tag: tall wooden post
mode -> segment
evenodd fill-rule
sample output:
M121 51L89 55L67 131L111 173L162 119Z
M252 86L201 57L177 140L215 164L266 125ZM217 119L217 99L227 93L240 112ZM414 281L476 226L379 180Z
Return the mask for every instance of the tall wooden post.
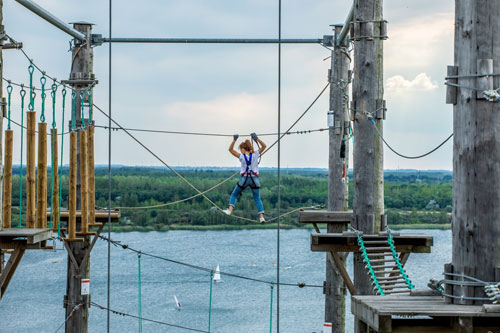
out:
M59 231L59 181L58 158L58 134L57 128L51 129L51 153L52 161L51 167L53 180L52 197L52 206L51 210L52 228L53 231Z
M89 231L88 222L88 174L87 145L87 130L79 130L80 140L80 170L81 178L80 176L81 190L81 230L80 228L81 235L88 235Z
M372 234L380 231L384 212L383 167L383 150L382 141L374 127L377 126L379 132L383 133L384 104L383 97L383 47L382 38L385 34L385 22L383 22L383 15L382 0L354 0L354 18L351 30L351 35L354 42L354 62L353 101L351 105L354 121L353 165L354 175L353 181L354 197L353 196L354 227L365 233ZM356 290L361 295L368 295L373 293L371 282L360 254L354 254L354 277ZM371 123L373 118L375 125Z
M472 87L484 90L495 90L500 86L499 76L459 78L463 76L481 74L500 74L500 44L498 40L500 33L500 0L456 0L455 25L455 67L451 71L458 69L458 78L456 82L465 88L448 88L456 93L455 98L448 99L454 106L453 198L453 237L452 272L458 274L465 274L486 281L500 281L500 261L500 164L500 103L487 101L481 91L475 91L467 87ZM454 296L485 297L482 287L465 287L453 286ZM463 304L481 304L481 301L470 302L455 298L453 302Z
M70 155L69 178L69 184L68 207L68 237L70 242L76 239L76 209L77 187L76 185L77 181L76 167L77 165L77 132L70 132ZM74 243L70 243L70 248L74 245Z
M88 333L89 303L89 296L81 295L81 279L90 278L90 257L79 270L73 263L68 255L67 294L65 298L66 302L66 314L69 318L66 324L66 333L77 332ZM93 68L93 49L90 45L90 40L84 45L76 44L72 51L72 66L69 83L77 92L75 107L76 122L77 126L81 126L81 103L79 91L86 91L94 79ZM69 247L77 263L81 264L85 256L85 252L90 248L90 238L86 235L83 242L69 242ZM81 185L80 172L83 161L80 158L80 136L83 131L78 131L77 156L77 191L76 205L77 209L81 209ZM75 29L90 37L92 29L92 24L81 22L73 25ZM77 304L83 304L74 313L70 316L74 308ZM81 220L77 220L77 230L81 230Z
M35 195L36 183L35 175L36 159L35 149L36 129L36 113L33 111L27 111L27 157L26 161L27 165L27 182L26 191L27 193L26 224L28 228L36 228L36 222L35 218L36 214L36 199Z
M88 174L88 212L89 210L88 218L89 224L95 224L95 174L94 143L94 127L91 122L87 130L88 155L88 166L87 170Z
M3 24L3 0L0 0L0 29L3 35L5 31ZM3 77L3 52L1 42L0 45L0 76ZM2 145L3 137L2 139L3 131L3 122L0 122L0 152L2 151ZM0 216L2 217L2 221L0 223L0 231L2 230L3 220L4 219L3 212L3 205L0 205ZM3 82L0 82L0 100L3 100ZM3 257L2 251L0 249L0 267L2 267L2 263ZM2 160L2 154L0 153L0 169L1 171L3 161ZM3 177L0 177L0 187L3 187ZM2 198L0 198L0 202L3 202ZM0 197L2 194L2 191L0 191Z
M349 150L349 143L346 139L346 121L348 121L348 105L349 101L347 88L348 82L349 60L346 45L336 45L332 52L331 63L331 68L329 72L330 90L330 112L333 112L333 125L329 129L329 163L328 186L328 211L341 211L347 209L348 179L347 175ZM326 267L325 309L325 322L332 322L332 332L341 333L345 332L345 308L346 286L340 273L332 264L332 258L327 257L332 255L327 252ZM337 233L345 231L343 226L335 224L327 224L327 233ZM342 29L341 25L335 27L335 36L337 37ZM343 142L345 147L341 158L341 148Z
M4 176L3 183L4 181L3 192L3 228L11 228L11 220L12 186L12 170L13 148L13 131L9 129L5 131L5 159Z
M38 130L38 163L37 186L37 205L36 210L37 228L46 228L47 216L47 123L39 123Z

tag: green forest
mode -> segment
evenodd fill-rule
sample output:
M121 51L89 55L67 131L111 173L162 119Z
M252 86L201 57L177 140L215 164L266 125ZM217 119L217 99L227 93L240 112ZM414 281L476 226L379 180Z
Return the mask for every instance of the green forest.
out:
M121 222L113 227L116 231L139 230L204 229L240 229L260 227L254 223L240 220L224 215L201 196L185 202L163 207L144 209L129 209L125 207L135 207L152 206L175 201L195 195L195 191L166 168L113 166L111 185L112 208L121 207ZM447 171L385 171L385 206L389 224L393 226L432 227L440 228L449 226L452 208L452 174ZM281 214L300 207L327 206L327 170L315 169L283 169L281 173ZM230 176L236 171L231 169L207 168L202 169L180 168L179 172L200 190L204 191ZM261 192L267 219L277 216L277 171L273 169L262 169L260 174ZM101 208L107 207L108 191L107 167L96 167L96 205ZM257 214L251 192L248 188L237 202L234 214L256 220ZM237 176L209 193L208 197L221 207L227 207L229 196L238 179ZM14 168L12 206L19 206L19 168ZM64 168L62 180L62 207L67 207L68 187L67 169ZM299 228L296 212L281 219L284 228ZM352 181L349 185L349 207L352 207ZM18 220L18 209L13 209L13 222ZM271 223L261 227L274 227ZM48 200L50 208L51 199L49 194ZM25 209L25 200L23 200L23 212ZM24 180L23 191L26 192Z

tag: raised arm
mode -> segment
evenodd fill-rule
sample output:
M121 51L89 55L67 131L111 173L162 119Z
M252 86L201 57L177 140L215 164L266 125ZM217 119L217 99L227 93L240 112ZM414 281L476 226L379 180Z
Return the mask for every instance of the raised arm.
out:
M257 141L260 145L259 151L258 149L260 155L264 152L267 147L265 143L259 138L258 137Z
M234 151L234 146L238 138L238 135L234 135L233 138L234 138L229 147L229 152L234 156L238 158L239 158L240 154L235 150Z

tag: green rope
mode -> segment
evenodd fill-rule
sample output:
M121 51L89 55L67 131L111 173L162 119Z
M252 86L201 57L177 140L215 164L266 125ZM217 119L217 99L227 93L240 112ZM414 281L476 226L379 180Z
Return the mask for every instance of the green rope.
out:
M89 101L88 106L89 104L89 118L88 123L89 125L92 124L92 120L93 116L92 111L92 90L90 86L87 91L87 93Z
M30 77L29 82L30 80L30 102L28 106L28 110L30 111L34 111L34 101L36 93L35 92L33 88L33 79L34 67L31 63L28 68L29 75Z
M388 243L390 247L392 254L392 255L399 270L405 282L410 290L416 288L408 277L401 264L399 260L399 258L395 248L394 243L393 236L390 229L387 226L387 231L389 235L388 239Z
M42 101L41 110L40 121L43 123L45 123L45 101L46 97L45 88L46 79L44 75L40 78L41 86L41 97Z
M11 128L11 95L13 88L11 84L10 85L10 81L6 89L8 94L8 128L6 129L10 130Z
M20 93L21 99L21 144L20 173L20 178L19 211L19 219L18 228L22 228L22 205L23 175L23 132L24 126L23 128L24 118L24 99L26 94L26 90L24 89L24 85L21 85L21 89Z
M52 115L53 119L52 124L52 149L51 158L52 156L51 171L52 175L51 180L51 218L49 227L51 230L53 226L53 222L54 194L54 155L55 141L55 137L54 133L56 126L55 114L56 96L56 92L58 87L56 83L53 83L51 87L52 109Z
M212 303L212 296L213 282L214 272L212 271L210 271L210 294L209 311L208 328L208 332L210 333L211 325L211 321Z
M350 228L356 233L357 237L358 244L360 247L362 254L364 260L369 271L373 281L378 291L381 296L385 296L385 294L383 290L378 281L369 259L364 242L362 238L361 233L357 230L353 228Z
M141 253L139 252L137 253L138 257L138 307L139 327L139 333L142 333L142 308L141 281Z
M81 129L85 129L85 123L84 106L84 100L85 94L82 90L79 95L80 96L81 106Z
M77 95L75 91L73 91L71 96L72 98L72 120L71 131L75 131L76 129L75 120L76 114L75 116L76 102L76 97Z
M58 224L58 238L60 238L60 216L62 196L62 183L63 163L64 141L64 125L65 107L66 89L67 88L63 87L62 92L62 120L61 151L61 155L60 168L59 173L60 171L59 184L59 203Z
M273 297L274 285L271 284L270 289L271 287L270 294L270 333L272 333L273 325L272 326L273 312Z

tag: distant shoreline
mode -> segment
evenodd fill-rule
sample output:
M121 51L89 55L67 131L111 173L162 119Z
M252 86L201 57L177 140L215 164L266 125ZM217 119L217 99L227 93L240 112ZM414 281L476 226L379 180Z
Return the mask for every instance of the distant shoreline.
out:
M183 230L190 231L227 231L244 230L267 229L276 229L278 224L272 223L261 225L262 224L240 225L210 225L212 226L173 225L165 226L158 230L150 226L112 226L111 231L114 232L139 232ZM426 229L451 230L451 224L407 224L405 225L390 225L389 228L396 230L417 230ZM313 230L312 226L295 226L283 224L279 228L283 230L298 229L308 229ZM320 229L325 229L325 225L319 224Z

